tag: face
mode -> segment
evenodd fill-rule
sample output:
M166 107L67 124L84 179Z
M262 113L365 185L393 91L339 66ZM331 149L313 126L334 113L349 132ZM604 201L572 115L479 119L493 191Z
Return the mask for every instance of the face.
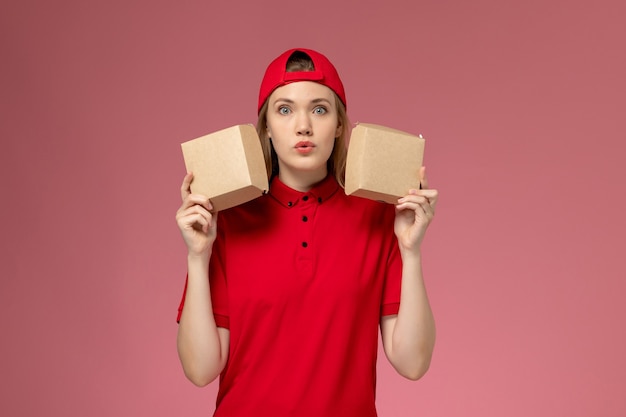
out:
M284 183L291 186L308 182L312 183L320 181L327 175L327 162L332 153L335 140L342 131L338 118L336 98L331 89L318 83L307 81L301 81L288 84L278 88L271 94L268 100L267 123L267 135L271 137L273 146L278 158L279 170L279 176Z

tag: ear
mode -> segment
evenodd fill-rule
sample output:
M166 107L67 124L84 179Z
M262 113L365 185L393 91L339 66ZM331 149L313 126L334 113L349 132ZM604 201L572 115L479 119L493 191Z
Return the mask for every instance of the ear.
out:
M342 121L340 120L338 120L338 125L337 125L335 137L338 138L341 134L343 132L343 128Z

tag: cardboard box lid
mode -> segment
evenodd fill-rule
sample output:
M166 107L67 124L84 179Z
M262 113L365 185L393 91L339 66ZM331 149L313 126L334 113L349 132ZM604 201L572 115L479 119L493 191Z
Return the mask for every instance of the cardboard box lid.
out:
M223 210L249 201L267 192L269 187L266 167L258 135L255 128L250 125L237 125L185 142L181 144L186 169L194 173L194 178L191 185L192 193L205 195L210 198L215 210Z
M346 168L346 177L345 192L349 195L353 195L394 204L411 189L419 189L420 185L419 176L419 170L422 166L425 142L424 138L399 130L374 124L360 123L352 131L349 143Z

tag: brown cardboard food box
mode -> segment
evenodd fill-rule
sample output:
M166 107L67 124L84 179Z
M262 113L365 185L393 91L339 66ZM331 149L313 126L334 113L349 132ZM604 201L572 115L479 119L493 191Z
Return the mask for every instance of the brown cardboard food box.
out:
M211 201L215 210L223 210L249 201L267 192L269 187L267 173L259 138L255 128L250 125L237 125L185 142L181 144L184 159L187 171L193 172L194 178L191 184L191 192L208 196Z
M395 204L399 198L406 195L410 189L420 189L419 170L422 167L425 141L421 136L417 136L391 128L372 124L360 123L352 131L349 143L347 159L345 189L346 194Z

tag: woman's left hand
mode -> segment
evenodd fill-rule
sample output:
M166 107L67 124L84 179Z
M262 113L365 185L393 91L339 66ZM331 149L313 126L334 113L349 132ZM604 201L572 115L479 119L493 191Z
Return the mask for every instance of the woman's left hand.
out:
M401 249L418 252L428 226L434 217L435 209L438 197L438 191L434 189L429 189L426 174L425 167L422 167L419 172L420 178L421 189L417 190L414 189L410 190L408 195L399 199L396 205L396 214L394 228Z

